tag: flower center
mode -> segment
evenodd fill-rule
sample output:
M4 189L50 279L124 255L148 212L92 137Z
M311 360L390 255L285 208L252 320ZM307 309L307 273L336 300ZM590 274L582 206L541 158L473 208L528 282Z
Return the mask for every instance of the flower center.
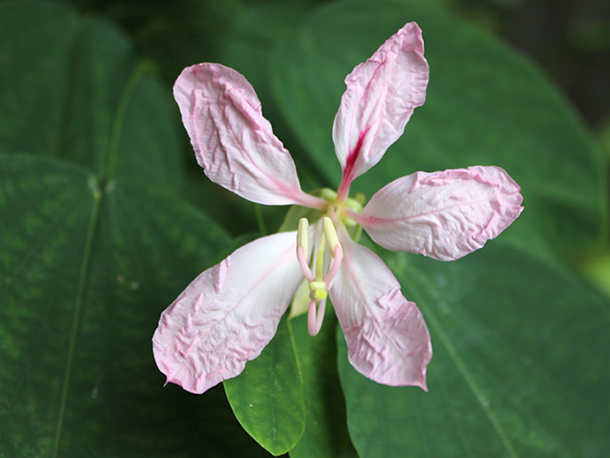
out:
M337 193L331 189L327 188L323 188L320 192L322 198L328 202L327 213L335 224L342 223L347 227L356 227L357 223L346 215L344 209L350 209L360 213L363 209L365 198L364 194L360 193L356 194L353 198L349 197L345 199L340 199Z
M353 211L362 213L365 197L361 192L353 197L339 198L337 192L328 188L322 188L315 193L326 201L327 205L313 212L303 212L303 207L293 207L293 213L289 212L282 227L290 228L290 221L295 221L298 217L297 248L297 258L304 276L304 280L293 297L291 317L297 316L308 309L308 328L310 335L314 336L318 334L322 324L328 292L334 279L338 272L343 258L343 251L338 238L336 228L341 224L355 242L359 240L362 228L349 216ZM309 241L310 233L309 222L305 215L317 219L320 211L323 213L321 224L315 224L315 246L311 254Z

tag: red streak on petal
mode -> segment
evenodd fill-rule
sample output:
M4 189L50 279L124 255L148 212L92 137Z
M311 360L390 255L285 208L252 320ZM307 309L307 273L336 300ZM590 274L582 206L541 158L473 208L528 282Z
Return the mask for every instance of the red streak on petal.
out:
M348 196L349 187L354 178L354 169L361 152L364 139L369 129L369 126L361 132L355 145L346 158L346 163L343 169L343 174L338 192L338 196L340 199L344 199Z

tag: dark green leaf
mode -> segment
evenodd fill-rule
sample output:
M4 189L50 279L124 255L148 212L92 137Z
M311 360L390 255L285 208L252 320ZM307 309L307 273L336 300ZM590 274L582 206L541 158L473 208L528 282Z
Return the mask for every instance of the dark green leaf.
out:
M348 423L353 442L362 457L397 456L406 452L415 456L607 456L610 450L607 428L610 370L605 361L610 350L610 303L565 272L515 249L497 244L453 263L441 263L421 257L396 255L391 265L405 288L407 297L417 302L430 328L435 353L428 368L428 394L414 387L394 388L379 385L364 378L349 365L342 335L339 365L348 408Z
M103 193L94 176L78 167L37 156L2 156L0 163L0 220L4 222L0 241L1 315L0 323L2 374L0 378L0 413L4 426L1 432L0 451L8 456L89 456L94 454L126 456L133 452L164 456L193 446L193 423L201 424L194 409L186 416L183 405L188 395L162 388L163 376L155 369L150 340L160 313L200 269L215 258L218 245L224 244L225 238L208 219L172 199L126 191L118 184Z
M237 377L224 382L226 394L236 416L246 431L269 452L276 456L287 452L295 446L303 434L305 426L305 409L303 395L303 383L300 375L294 347L286 319L280 322L276 336L256 359L247 363L245 370Z
M302 315L289 321L290 328L294 336L295 345L303 378L305 405L307 420L305 431L299 443L290 452L291 458L307 458L311 457L322 458L331 458L341 456L349 441L346 423L345 403L339 382L336 361L336 349L335 333L337 322L331 310L327 308L325 319L319 334L314 337L310 336L307 329L307 315Z
M36 153L62 158L86 168L103 180L118 179L129 185L138 185L156 192L175 193L179 172L180 157L177 153L177 110L171 101L169 88L163 88L146 74L146 67L136 60L130 43L117 29L92 18L80 18L71 11L57 5L25 1L0 4L0 58L6 71L0 75L0 114L8 121L0 124L0 151Z

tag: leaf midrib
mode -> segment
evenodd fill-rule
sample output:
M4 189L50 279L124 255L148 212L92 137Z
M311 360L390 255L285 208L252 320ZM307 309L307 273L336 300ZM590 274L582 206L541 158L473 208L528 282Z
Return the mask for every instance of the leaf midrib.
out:
M132 71L124 87L118 102L112 125L102 173L92 187L93 203L89 220L85 246L79 272L78 288L76 296L65 370L62 385L62 389L56 431L53 446L53 458L58 456L66 410L72 368L78 335L78 331L84 305L84 301L92 259L93 248L99 225L100 216L104 198L114 175L123 125L130 100L137 84L145 71L145 66L140 62Z
M69 344L65 371L63 380L59 414L53 450L53 458L57 457L65 413L70 381L70 377L76 344L78 329L81 317L87 281L92 255L93 245L94 241L101 208L103 193L94 193L94 200L89 222L85 247L79 275L79 280Z
M509 456L516 458L519 456L514 447L496 413L484 394L483 391L460 356L456 347L449 336L445 331L433 310L425 305L425 301L419 301L418 306L425 310L425 316L426 320L435 330L447 352L465 381L468 387L471 391L498 435L506 449ZM421 298L423 295L418 287L411 283L410 290L417 290L416 295ZM411 276L416 275L419 282L425 283L424 278L411 271Z

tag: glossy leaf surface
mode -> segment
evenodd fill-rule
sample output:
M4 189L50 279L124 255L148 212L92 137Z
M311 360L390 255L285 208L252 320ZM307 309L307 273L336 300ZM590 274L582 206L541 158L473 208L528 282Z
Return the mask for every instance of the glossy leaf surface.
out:
M303 383L299 372L297 358L287 322L283 320L279 325L277 334L257 359L248 362L244 371L240 376L223 382L227 396L236 416L245 430L267 450L276 456L288 452L297 444L303 433L306 419L303 392Z
M610 342L606 329L610 320L608 301L569 274L519 250L500 244L452 263L440 263L420 257L400 255L392 257L391 265L404 286L405 294L417 303L427 319L434 348L434 356L428 368L428 393L412 388L390 388L373 383L359 375L347 363L345 346L340 335L339 367L347 404L350 433L355 446L362 457L391 456L406 450L415 455L442 456L605 456L610 450L606 430L607 406L610 400L606 387L610 371L604 362Z

